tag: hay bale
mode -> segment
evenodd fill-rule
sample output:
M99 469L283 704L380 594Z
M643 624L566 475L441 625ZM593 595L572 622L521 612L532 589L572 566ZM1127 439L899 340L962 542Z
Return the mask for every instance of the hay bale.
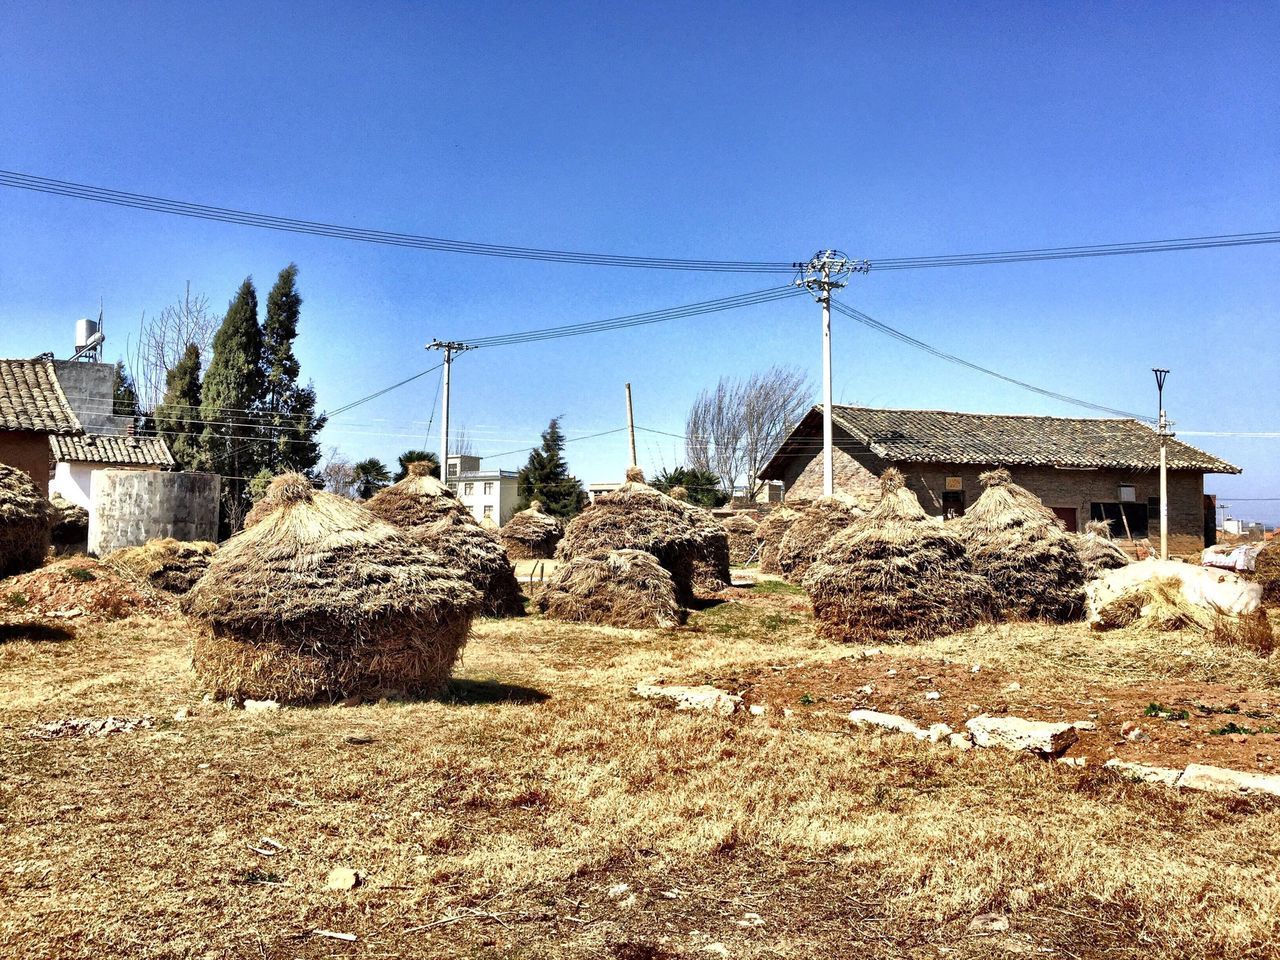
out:
M0 463L0 578L38 568L44 561L50 547L53 518L53 507L40 493L34 482L26 472L9 465Z
M1252 580L1263 588L1263 601L1269 604L1280 603L1280 541L1274 541L1271 545L1261 551L1256 557Z
M926 514L915 495L907 489L901 474L891 467L881 478L882 498L867 514L830 540L807 571L803 583L811 601L819 631L830 639L848 642L905 642L925 640L974 625L986 612L992 599L987 581L973 573L963 542L953 530Z
M217 549L217 544L206 541L181 542L171 537L149 541L141 546L120 549L108 555L106 561L158 589L180 595L189 591L204 573Z
M566 561L583 555L614 550L642 550L653 555L672 576L678 602L685 606L693 601L694 560L701 548L698 534L687 516L685 505L645 484L643 473L635 466L627 471L625 483L616 490L600 496L568 524L556 551L556 558Z
M693 528L696 540L695 554L693 560L693 585L697 592L715 594L731 586L729 536L727 531L710 511L689 502L687 490L682 486L674 486L670 492L670 496L685 506L685 515Z
M49 499L52 509L52 523L51 540L55 545L68 546L87 542L89 517L86 509L69 501L58 492L54 492Z
M1013 482L1008 470L1000 468L979 475L985 490L962 516L948 524L963 540L974 572L987 578L993 590L995 611L1008 618L1065 621L1082 617L1084 606L1085 566L1075 545L1054 513L1031 492Z
M524 601L512 565L496 533L483 528L447 486L430 474L427 461L410 463L407 477L371 497L364 505L374 515L407 533L411 538L442 558L446 564L462 571L464 579L482 593L481 613L488 616L514 616L524 613Z
M524 559L548 559L554 556L556 546L564 534L564 527L560 520L546 513L539 501L533 501L528 509L514 514L501 529L501 540L509 558L513 560Z
M824 496L813 501L800 512L780 540L777 555L778 571L791 582L799 583L820 551L832 537L846 529L866 513L849 498L837 496L828 497Z
M182 609L202 623L193 645L196 675L213 696L308 702L324 696L337 698L382 690L431 693L443 686L465 641L481 597L439 558L347 498L314 490L305 477L293 473L273 479L268 495L275 507L220 547L200 581L181 600Z
M631 549L596 552L576 555L558 568L538 595L537 605L546 616L558 620L636 629L651 628L673 628L683 623L688 613L679 605L674 579L650 552Z
M1086 526L1084 534L1070 535L1084 567L1087 580L1094 579L1106 570L1119 568L1130 563L1132 559L1122 548L1111 539L1110 526L1106 521L1090 521Z
M479 591L482 597L480 614L493 617L521 616L524 612L524 597L514 572L514 568L497 536L476 523L468 516L449 515L425 526L407 528L403 531L411 538L439 556L447 566L461 570L464 579Z
M764 573L779 574L778 555L782 539L791 526L799 518L800 512L783 506L769 513L757 528L757 537L760 543L759 564L759 572Z
M735 512L719 521L728 534L730 563L735 566L743 566L756 559L760 546L758 531L760 524L754 517L745 512Z

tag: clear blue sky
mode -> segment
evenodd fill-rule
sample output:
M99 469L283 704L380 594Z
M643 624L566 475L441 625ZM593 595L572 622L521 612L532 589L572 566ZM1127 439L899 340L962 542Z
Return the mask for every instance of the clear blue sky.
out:
M1274 2L1224 4L866 4L814 12L783 4L7 4L0 39L0 168L281 215L471 240L641 255L794 261L830 245L856 256L887 257L1280 229L1280 8ZM333 408L430 365L424 342L596 319L772 286L777 277L654 272L480 259L257 231L0 189L0 355L68 354L75 320L105 306L111 360L143 312L156 313L190 282L221 308L250 273L264 295L279 268L296 260L305 304L298 353L324 407ZM884 273L854 279L844 300L939 347L1041 385L1120 408L1153 411L1152 365L1172 367L1166 402L1180 430L1276 431L1280 246L1122 258ZM481 454L534 444L550 416L561 414L569 437L622 425L624 380L633 382L639 424L679 432L690 401L705 384L783 361L820 374L818 308L798 300L613 334L474 352L456 364L454 421L467 427ZM953 366L836 318L836 398L874 405L1073 415L1073 409ZM334 421L324 439L356 459L423 445L437 380L434 374ZM1246 468L1243 477L1209 478L1209 490L1231 497L1280 497L1280 439L1196 438L1198 444ZM569 446L571 467L585 480L618 479L628 459L623 434ZM650 469L679 462L678 443L643 434L640 460ZM1238 507L1237 515L1280 520L1280 502Z

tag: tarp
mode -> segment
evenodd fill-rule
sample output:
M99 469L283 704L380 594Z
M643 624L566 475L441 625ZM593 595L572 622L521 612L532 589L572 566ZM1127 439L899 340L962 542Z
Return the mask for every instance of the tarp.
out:
M1246 581L1236 573L1170 560L1149 559L1136 562L1120 568L1105 571L1086 586L1086 600L1090 621L1096 620L1099 610L1123 595L1140 589L1145 582L1159 578L1176 578L1180 583L1180 592L1186 601L1211 612L1220 612L1236 616L1252 613L1261 606L1262 586Z
M1239 572L1252 572L1255 568L1256 558L1263 548L1263 544L1246 543L1237 545L1219 545L1207 548L1202 552L1202 566L1233 570Z

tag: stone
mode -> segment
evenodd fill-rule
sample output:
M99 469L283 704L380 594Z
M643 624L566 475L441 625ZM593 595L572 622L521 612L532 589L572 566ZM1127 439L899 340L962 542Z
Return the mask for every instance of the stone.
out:
M722 957L730 957L730 950L722 943L718 942L713 942L701 948L703 952Z
M1008 693L1017 692L1021 690L1021 684L1015 681L1011 683L1004 688L1003 692Z
M976 674L981 671L981 664L974 664L970 669L970 673Z
M1246 794L1264 794L1280 797L1280 775L1254 773L1200 764L1189 764L1177 782L1177 787L1201 791Z
M937 691L929 691L925 693L925 700L930 701L936 701L941 699L941 694Z
M964 751L973 749L973 743L968 733L951 733L947 739L948 743L952 748Z
M1091 732L1096 731L1097 727L1095 722L1087 720L1080 720L1072 723L1072 725L1077 731L1084 732Z
M1168 768L1121 760L1112 758L1104 764L1104 768L1114 770L1141 782L1152 783L1161 783L1168 786L1175 786L1184 771L1173 768Z
M874 686L871 684L867 684L860 688L859 688L857 692L864 695L871 695L874 691Z
M280 703L274 700L260 700L246 699L243 703L243 710L248 713L277 711L281 709Z
M926 736L929 741L935 743L939 743L949 738L954 732L952 728L944 723L935 723L928 728L926 732Z
M754 704L749 707L750 716L763 716L767 714L768 710L767 706L758 704Z
M863 657L866 658L882 655L882 649L877 647L878 648L868 648L863 650Z
M1050 755L1060 754L1077 740L1077 733L1070 724L1028 720L1015 717L994 717L984 714L966 721L966 726L977 746L987 748L996 747L1014 751L1027 751Z
M1056 762L1065 766L1078 767L1083 767L1087 765L1087 758L1083 756L1077 757L1059 757Z
M1135 723L1131 721L1126 721L1120 728L1121 735L1127 740L1131 742L1145 742L1151 738Z
M905 717L869 710L854 710L849 715L849 720L859 727L871 726L907 734L919 739L928 739L929 733Z
M998 933L1007 931L1009 927L1008 918L1000 914L990 913L976 916L969 923L968 930L972 932L985 933Z
M332 869L327 876L325 883L328 890L341 891L349 891L360 885L363 881L363 876L356 870L344 867L338 867Z
M722 716L728 716L743 707L743 701L741 697L709 685L694 686L664 685L649 683L643 683L634 688L633 693L641 698L659 701L680 711L710 712Z
M178 722L182 722L188 720L190 716L189 708L185 707L180 707L175 713L173 719Z

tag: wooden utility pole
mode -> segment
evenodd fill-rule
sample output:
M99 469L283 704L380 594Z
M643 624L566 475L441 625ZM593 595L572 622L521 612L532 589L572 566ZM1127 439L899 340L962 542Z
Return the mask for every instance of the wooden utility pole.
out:
M440 462L441 480L447 483L448 477L447 465L448 457L450 400L450 385L451 363L454 355L473 348L466 343L450 341L446 342L437 340L425 345L428 350L437 349L443 351L444 365L442 380L442 417Z
M631 387L629 382L625 384L627 417L630 445L630 452L631 466L638 466L633 409Z

